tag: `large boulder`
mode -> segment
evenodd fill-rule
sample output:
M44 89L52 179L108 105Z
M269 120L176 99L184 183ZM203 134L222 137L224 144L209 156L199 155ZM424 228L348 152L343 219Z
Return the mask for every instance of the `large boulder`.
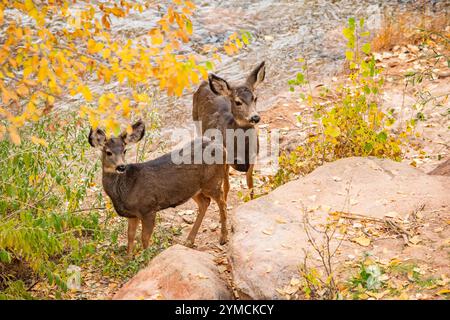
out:
M179 245L174 245L163 252L153 259L148 266L140 271L117 292L113 298L115 300L124 300L145 299L149 300L158 299L182 300L193 299L201 299L214 300L231 299L232 295L225 282L220 277L216 266L213 260L213 256L207 253L198 251Z
M310 223L316 226L323 224L332 212L345 212L375 218L397 215L401 218L405 218L413 212L420 210L423 215L437 215L441 212L448 213L450 205L450 177L429 175L404 163L394 162L386 159L353 157L326 164L304 177L286 184L267 195L247 203L235 209L231 215L232 227L229 256L234 284L242 298L259 299L277 299L284 298L277 289L285 287L293 277L299 277L298 267L304 262L305 252L313 251L305 230L306 223L303 218L306 212L311 218ZM353 253L363 245L364 251L374 248L373 244L356 241L346 241L339 249L346 254ZM319 260L317 256L312 260Z
M435 169L428 173L428 174L433 175L443 175L450 176L450 159L448 159L448 160L438 165Z

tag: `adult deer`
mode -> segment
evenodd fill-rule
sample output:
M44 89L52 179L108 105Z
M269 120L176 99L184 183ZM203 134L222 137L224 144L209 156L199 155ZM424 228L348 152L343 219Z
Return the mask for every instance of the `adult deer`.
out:
M256 89L265 77L265 62L263 61L253 70L243 83L232 87L227 81L213 74L209 75L208 82L203 81L193 96L193 111L192 115L197 127L197 131L203 135L212 129L216 129L220 131L222 136L223 142L227 149L229 155L235 155L232 161L231 166L235 169L242 172L246 172L247 185L252 199L254 194L253 173L254 166L259 149L259 143L255 126L260 121L260 117L256 109L256 104L257 100ZM244 136L245 142L235 136L233 140L234 144L231 151L227 142L227 130L236 132L241 130L241 136ZM238 150L240 144L245 144L245 154L240 156ZM225 182L225 194L228 194L229 184L228 179ZM251 141L257 142L252 144Z
M223 188L223 182L227 173L224 163L226 156L226 152L222 144L216 144L205 137L190 142L187 154L185 149L172 153L168 153L156 159L141 163L126 164L125 160L126 148L144 138L145 126L141 120L132 125L131 133L124 132L120 136L107 138L104 131L100 129L91 130L89 134L89 143L94 147L101 149L102 173L102 183L105 191L111 200L117 213L121 216L128 218L128 253L131 254L133 250L136 231L139 221L142 221L142 239L143 249L147 248L155 225L156 214L159 210L180 205L191 198L197 203L199 211L192 229L189 234L186 242L186 246L193 246L198 231L211 199L217 202L220 214L221 230L220 244L224 244L227 240L227 230L226 226L227 214L226 203ZM200 152L204 155L207 147L213 154L223 158L217 163L207 164L203 162L199 164L194 164L193 153ZM190 160L179 164L173 161L173 154L186 158Z

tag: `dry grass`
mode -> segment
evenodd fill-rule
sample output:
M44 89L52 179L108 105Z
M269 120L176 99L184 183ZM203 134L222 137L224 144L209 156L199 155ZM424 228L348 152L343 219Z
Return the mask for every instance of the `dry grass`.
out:
M423 42L431 33L445 35L450 38L450 15L448 10L433 11L430 4L426 3L420 6L413 12L406 12L393 15L385 14L382 27L372 41L372 47L374 51L391 50L395 45L417 44Z

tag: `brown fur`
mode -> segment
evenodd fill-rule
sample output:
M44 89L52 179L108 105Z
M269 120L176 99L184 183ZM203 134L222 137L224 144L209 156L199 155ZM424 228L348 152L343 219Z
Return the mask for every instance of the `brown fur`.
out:
M221 130L225 145L226 141L225 129L231 129L235 130L242 129L247 132L248 129L255 129L255 121L251 121L256 117L259 122L259 116L256 110L256 104L257 98L255 92L256 87L264 80L265 74L265 63L262 62L251 72L244 83L236 86L230 86L227 81L211 74L208 82L202 82L193 97L193 110L192 112L193 120L201 122L201 135L205 134L205 131L209 129L216 129ZM238 171L246 172L247 184L250 190L250 194L253 199L253 169L254 165L250 163L250 158L256 157L259 150L259 143L258 138L256 135L257 143L257 147L256 154L249 154L249 141L246 136L245 142L246 146L245 163L239 165L236 160L231 166ZM235 139L235 149L237 146Z
M118 215L129 218L128 229L128 253L133 251L136 229L140 219L142 223L142 242L144 249L148 247L150 238L154 229L156 213L161 210L171 207L175 207L185 202L191 198L195 200L199 208L197 219L187 239L187 246L193 246L196 235L211 199L217 202L220 211L221 231L220 244L225 243L227 238L226 219L226 203L223 187L225 176L227 172L226 166L222 164L175 164L172 160L170 152L156 159L141 163L134 163L125 165L124 153L127 143L133 143L139 141L143 135L138 131L144 124L138 123L133 126L133 134L136 136L129 140L127 135L123 134L118 138L112 138L107 140L102 131L98 129L90 132L89 141L92 146L100 147L102 151L103 185L105 191L110 198ZM191 142L191 149L200 146L202 151L213 143L207 138L202 138L201 143L195 144ZM225 160L226 154L223 146L218 146L216 150L221 149ZM125 166L124 172L116 172L121 165Z

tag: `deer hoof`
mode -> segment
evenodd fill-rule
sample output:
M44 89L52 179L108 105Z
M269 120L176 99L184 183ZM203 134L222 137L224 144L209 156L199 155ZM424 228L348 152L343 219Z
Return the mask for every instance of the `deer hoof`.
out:
M193 241L189 240L186 240L184 245L189 248L193 248L194 246L194 245Z

